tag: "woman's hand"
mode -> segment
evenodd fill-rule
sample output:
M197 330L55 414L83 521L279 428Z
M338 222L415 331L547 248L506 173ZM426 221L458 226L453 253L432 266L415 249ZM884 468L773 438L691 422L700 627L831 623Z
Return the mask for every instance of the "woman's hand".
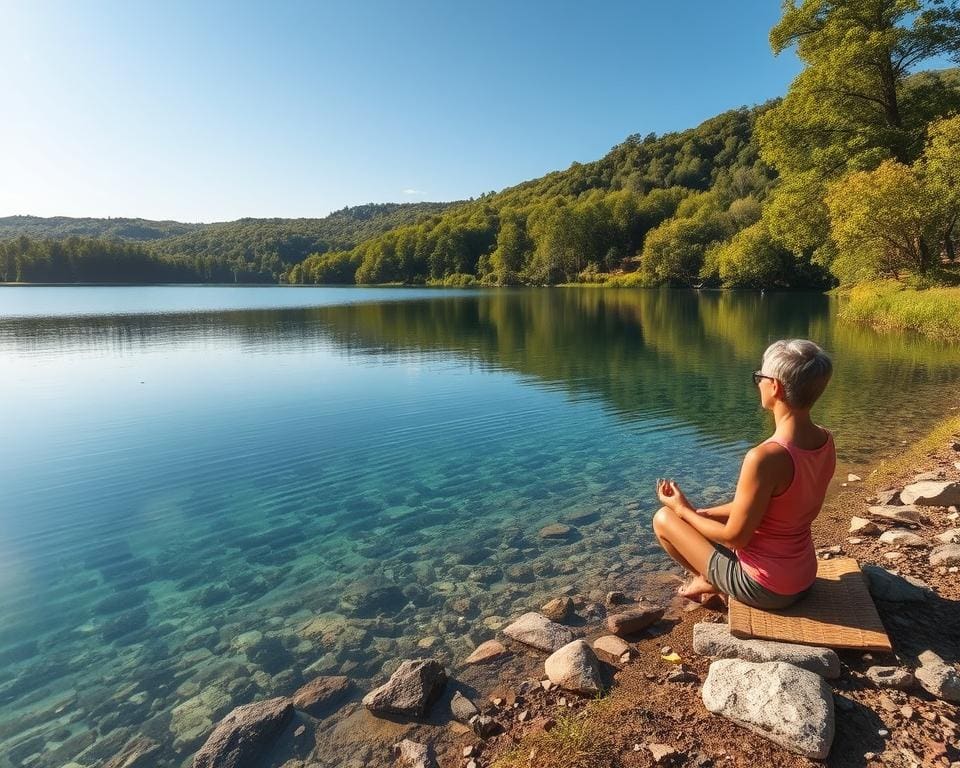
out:
M671 480L660 479L657 483L657 492L659 501L662 505L667 507L682 517L682 512L694 512L694 509L678 486L678 484Z

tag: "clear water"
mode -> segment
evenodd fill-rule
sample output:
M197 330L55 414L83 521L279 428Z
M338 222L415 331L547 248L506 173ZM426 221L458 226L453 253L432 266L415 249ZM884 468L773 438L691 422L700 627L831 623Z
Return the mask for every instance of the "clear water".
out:
M133 735L145 734L163 745L157 764L179 765L201 744L215 721L237 704L291 691L317 673L347 673L363 686L382 679L398 658L431 653L456 670L460 660L511 617L569 585L585 591L667 567L648 534L654 477L675 476L696 502L717 502L731 492L742 452L770 429L749 377L768 341L789 335L821 341L835 357L836 374L817 416L836 433L842 461L857 468L928 426L946 388L960 381L960 349L836 324L834 300L824 296L554 289L467 291L376 289L7 287L0 289L0 394L4 425L0 465L0 767L90 765L111 756ZM584 514L569 542L542 541L541 526Z

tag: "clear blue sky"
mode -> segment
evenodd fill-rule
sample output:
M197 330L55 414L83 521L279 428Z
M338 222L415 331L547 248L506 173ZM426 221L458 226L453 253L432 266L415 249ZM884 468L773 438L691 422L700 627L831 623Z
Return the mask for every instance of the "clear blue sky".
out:
M779 16L780 0L675 0L671 2L555 2L434 0L279 2L61 2L0 0L0 92L4 107L0 128L0 215L137 216L195 221L229 220L242 216L321 216L342 206L370 202L462 199L597 158L632 133L662 132L689 127L723 110L781 95L800 67L792 52L775 59L768 46L767 33Z

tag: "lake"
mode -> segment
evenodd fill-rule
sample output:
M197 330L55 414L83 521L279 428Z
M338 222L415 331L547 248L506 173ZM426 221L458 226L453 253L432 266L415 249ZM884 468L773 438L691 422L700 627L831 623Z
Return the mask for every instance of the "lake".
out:
M469 652L518 614L567 589L581 593L644 584L668 567L649 534L655 477L674 476L696 503L718 503L731 495L742 453L771 430L750 378L767 343L782 337L810 337L834 355L835 377L814 415L835 432L842 467L861 471L928 427L960 377L960 348L837 324L835 299L824 295L583 289L454 290L194 287L0 287L0 377L4 430L0 458L0 768L85 766L113 755L134 734L158 741L157 765L178 765L201 744L217 720L239 703L290 692L317 674L347 674L365 691L407 657L433 654L455 673ZM560 520L575 526L569 540L543 540L539 529Z

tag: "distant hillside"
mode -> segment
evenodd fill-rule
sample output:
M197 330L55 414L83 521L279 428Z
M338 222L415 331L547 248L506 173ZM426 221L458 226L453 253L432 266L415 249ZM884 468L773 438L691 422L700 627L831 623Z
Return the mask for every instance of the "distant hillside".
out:
M94 281L98 282L159 281L276 282L285 270L314 253L322 253L332 249L347 249L396 227L413 224L446 211L458 203L436 203L370 204L344 208L323 218L279 219L242 219L232 222L197 224L139 219L13 216L0 219L0 279L45 282Z
M208 225L184 223L173 221L157 221L135 218L88 218L20 216L0 217L0 240L23 235L34 238L49 238L86 237L125 240L139 242L152 241L184 234L195 231Z

